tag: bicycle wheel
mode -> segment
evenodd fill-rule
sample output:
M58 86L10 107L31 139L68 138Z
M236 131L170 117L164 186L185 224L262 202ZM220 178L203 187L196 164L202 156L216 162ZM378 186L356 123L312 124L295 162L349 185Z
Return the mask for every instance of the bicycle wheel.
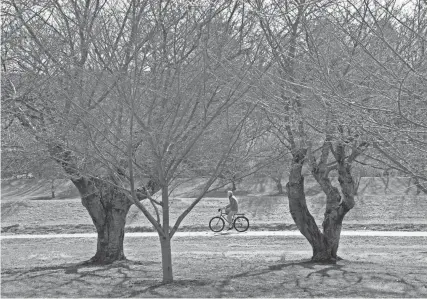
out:
M234 221L234 227L238 232L242 232L246 231L249 227L249 220L244 216L238 216Z
M221 217L217 216L211 219L209 223L209 228L214 232L219 232L223 230L225 223L223 219Z

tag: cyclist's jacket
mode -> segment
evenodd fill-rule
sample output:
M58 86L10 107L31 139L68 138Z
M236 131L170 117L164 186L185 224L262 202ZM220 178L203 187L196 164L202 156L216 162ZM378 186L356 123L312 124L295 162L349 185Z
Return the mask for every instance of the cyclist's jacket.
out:
M228 208L232 211L238 212L238 203L237 199L233 196L229 196L230 204L225 207Z

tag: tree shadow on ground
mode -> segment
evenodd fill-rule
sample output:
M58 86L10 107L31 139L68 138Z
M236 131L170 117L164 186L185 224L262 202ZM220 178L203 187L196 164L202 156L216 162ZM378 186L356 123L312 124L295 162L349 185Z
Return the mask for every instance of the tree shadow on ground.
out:
M29 269L15 268L17 269L7 269L2 271L2 274L16 274L23 275L28 274L33 272L37 272L53 270L64 270L66 274L77 273L79 269L84 268L97 268L95 269L101 268L105 270L108 270L116 268L124 268L129 269L131 265L145 265L148 263L146 262L135 261L126 259L125 260L113 262L113 263L102 265L104 264L94 263L89 260L75 263L65 263L57 265L39 266ZM156 264L158 262L151 262Z
M273 297L285 295L295 297L337 296L364 297L421 297L427 295L427 289L421 282L427 277L427 272L417 278L417 272L411 273L415 276L407 279L405 275L396 273L382 265L369 262L352 261L342 260L334 264L317 263L310 260L305 259L275 264L255 270L246 271L232 276L224 281L218 286L220 294L227 294L226 289L240 280L245 280L258 281L260 286L260 290L268 291L268 295ZM251 294L254 296L263 296L263 292ZM414 283L414 277L416 282L420 282L422 284ZM263 285L269 286L263 289Z
M129 297L142 297L146 296L153 297L165 297L164 292L157 291L157 289L164 288L169 289L169 293L173 296L177 296L175 291L194 289L194 290L199 289L203 287L209 286L212 282L212 281L192 279L176 279L170 283L166 283L160 282L150 286L140 289L136 289L132 291L129 295ZM133 285L144 284L148 281L142 281L135 283ZM195 294L187 293L186 296L187 297L191 295L194 296ZM197 295L194 297L202 297ZM206 292L204 295L207 296Z
M176 279L171 283L163 283L161 279L160 262L154 261L142 261L124 260L105 265L91 264L87 262L68 263L38 267L27 269L20 268L3 270L1 293L2 297L114 297L174 297L177 292L182 292L184 297L191 296L191 291L213 283L209 280L187 279ZM196 297L204 296L203 292Z
M270 264L250 264L244 271L229 275L222 279L210 277L209 274L191 279L187 275L175 278L173 283L165 284L161 282L161 266L159 261L139 261L125 260L106 265L88 264L84 262L78 263L69 263L24 269L6 269L2 271L1 296L7 297L171 297L317 297L425 297L427 293L423 281L427 275L421 268L412 268L402 272L396 268L400 266L389 267L385 265L365 262L342 260L334 264L324 264L314 263L309 260L296 260Z
M96 264L89 261L74 263L68 263L23 269L22 268L8 269L2 271L2 278L1 295L5 297L98 297L122 297L121 290L126 289L128 283L138 277L142 277L150 271L152 266L159 267L159 262L149 261L144 262L129 260L124 260L105 265ZM144 281L146 285L154 287L158 284L158 280L151 279ZM17 290L17 285L21 285L20 290ZM91 290L88 294L87 290Z

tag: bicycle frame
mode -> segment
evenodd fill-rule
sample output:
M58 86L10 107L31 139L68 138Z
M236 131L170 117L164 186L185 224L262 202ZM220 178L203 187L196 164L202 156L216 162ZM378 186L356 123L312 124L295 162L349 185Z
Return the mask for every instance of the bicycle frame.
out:
M219 217L220 217L228 223L230 223L227 218L228 214L227 216L227 213L225 213L225 209L220 209L220 213ZM235 213L232 218L231 224L232 223L233 223L237 215L245 215L243 214L239 214Z
M226 216L225 209L221 208L217 210L220 212L219 216L216 216L212 218L209 222L209 227L212 231L217 232L218 232L222 231L225 225L226 224L230 225L235 228L238 232L242 232L246 231L249 227L249 220L246 218L244 213L236 213L232 216L231 223L228 220ZM217 226L219 223L219 227Z

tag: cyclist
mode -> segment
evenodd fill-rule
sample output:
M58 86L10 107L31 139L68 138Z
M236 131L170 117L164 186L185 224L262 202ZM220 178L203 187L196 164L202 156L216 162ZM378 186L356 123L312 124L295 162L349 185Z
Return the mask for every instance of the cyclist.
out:
M228 205L223 208L225 208L225 212L227 215L227 219L229 223L229 227L228 230L231 230L233 227L232 219L234 215L238 212L238 202L232 191L228 191L229 204Z

